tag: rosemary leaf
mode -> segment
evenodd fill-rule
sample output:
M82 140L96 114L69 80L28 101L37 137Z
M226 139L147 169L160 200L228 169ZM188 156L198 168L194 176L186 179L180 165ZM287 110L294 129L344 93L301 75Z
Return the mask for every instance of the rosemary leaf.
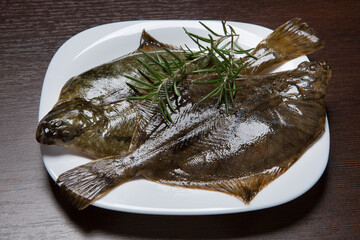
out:
M171 111L174 113L176 112L175 108L173 106L169 97L167 84L165 82L164 88L166 99L168 105Z
M226 22L227 21L221 21L224 33L224 35L227 35Z
M140 96L135 96L127 97L127 100L141 100L150 98L157 94L156 92L153 92L146 95Z
M167 48L164 47L163 49L174 58L177 60L180 66L181 68L183 64L183 62L177 55Z
M220 37L222 36L216 33L202 22L200 20L199 23L211 33L216 36L219 37Z
M202 49L206 49L206 47L205 47L201 44L199 43L198 39L189 34L189 32L184 28L183 28L185 32L189 37L190 39L196 43L200 50Z
M138 86L136 86L127 82L125 83L137 94L141 94L139 90L138 89L137 90Z
M134 85L130 83L126 83L129 87L133 89L133 90L138 89L146 91L150 91L156 89L154 87L148 88L146 88Z
M212 50L213 49L209 49L209 54L211 58L214 61L215 65L217 74L218 72L219 77L222 76L221 73L223 70L224 72L226 68L225 66L215 55Z
M161 81L161 77L159 73L146 63L139 59L136 60L140 63L141 63L144 68L146 68L147 72L148 70L150 74L151 73L156 80Z
M232 92L229 92L230 100L232 108L233 107L235 107L234 96Z
M230 61L228 59L219 49L215 48L214 47L214 51L218 54L219 54L220 57L228 64L230 64Z
M220 79L215 79L217 80L202 81L195 81L191 82L194 84L201 85L208 85L215 84L220 82Z
M244 53L250 57L251 57L257 60L258 58L250 53L248 50L245 50L239 46L235 41L234 44L241 52L242 50L242 53Z
M198 102L200 103L208 99L209 98L214 96L218 94L221 90L221 86L219 86L216 88L203 98Z
M159 109L161 114L162 114L163 118L166 122L168 125L169 123L169 121L166 114L165 113L163 109L162 104L160 99L162 99L160 98L162 97L158 98L157 102L158 106Z
M222 46L218 49L225 50L226 50L226 49L231 43L232 42L228 42L226 43Z
M157 100L157 96L159 95L154 95L154 96L150 104L149 105L149 109Z
M188 33L188 35L193 37L197 39L207 43L211 43L211 39L210 39L203 37L200 36L192 33Z
M234 99L236 92L231 92L230 97L231 95L232 107L234 107L235 106ZM235 89L236 88L236 84L235 80L236 79L232 80L232 89Z
M221 102L224 89L222 87L219 95L218 100L216 104L216 106L219 106Z
M177 86L176 81L173 81L173 89L175 94L179 97L181 96L181 94L178 89Z
M214 60L217 74L218 74L219 79L223 82L224 82L224 80L222 74L222 70L224 70L224 65L213 55L215 57Z
M164 70L166 70L164 71L168 70L166 66L167 65L164 65L149 54L144 51L141 51L148 59L160 67Z
M236 33L232 26L230 25L227 26L230 28L231 32L232 35L236 34Z
M237 91L243 88L240 87L238 88L226 88L226 91L233 92Z
M169 63L164 56L160 54L159 56L164 63L165 64L167 73L172 74L173 71L172 70Z
M159 96L159 107L162 112L163 115L165 119L168 123L171 122L171 123L173 122L170 114L168 111L166 106L161 96Z
M151 76L147 74L139 68L137 69L140 74L148 81L152 84L153 84L158 81L158 80Z
M131 80L143 85L148 87L150 88L154 87L152 85L139 79L132 77L128 75L125 75L125 77Z
M209 68L207 69L198 69L191 72L194 73L200 73L211 72L215 72L216 70L216 68Z
M226 93L224 94L225 104L225 111L227 115L229 112L229 110L228 97Z

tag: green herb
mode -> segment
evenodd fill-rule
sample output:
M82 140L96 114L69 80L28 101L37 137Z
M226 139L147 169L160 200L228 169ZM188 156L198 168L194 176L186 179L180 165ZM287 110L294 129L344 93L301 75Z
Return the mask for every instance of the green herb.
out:
M202 102L212 97L218 97L217 105L225 104L226 113L229 113L229 105L234 106L234 97L239 88L236 87L236 78L239 74L246 64L242 64L242 60L234 56L237 54L245 54L256 59L256 57L250 54L251 49L247 50L242 49L236 42L235 38L239 38L232 27L226 24L226 21L222 21L223 34L218 34L201 22L200 23L209 33L207 37L200 36L189 32L184 28L185 33L195 42L199 50L197 51L192 50L186 45L182 49L181 56L165 47L164 51L168 56L166 57L157 51L154 56L145 52L142 53L148 61L148 63L139 59L138 60L144 70L138 69L140 74L147 80L145 81L128 76L125 76L136 84L127 83L139 96L128 97L128 100L152 99L151 104L157 104L162 115L167 123L172 123L171 112L175 113L176 109L172 103L171 96L181 96L179 89L183 79L188 74L194 74L201 73L208 74L213 73L217 75L217 79L213 80L198 81L192 82L195 84L215 84L215 88L198 102Z

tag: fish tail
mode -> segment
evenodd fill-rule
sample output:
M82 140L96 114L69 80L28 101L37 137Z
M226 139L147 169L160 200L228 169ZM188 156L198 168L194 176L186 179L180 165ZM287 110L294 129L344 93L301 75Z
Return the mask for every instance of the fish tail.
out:
M59 176L56 182L60 187L61 190L76 209L82 210L91 204L91 203L100 198L119 185L128 181L136 174L130 170L118 163L119 158L109 157L90 162L90 163L79 166L64 173Z
M279 51L285 55L289 55L291 58L303 55L309 54L323 47L324 43L319 40L314 29L310 27L305 23L300 21L302 19L296 18L290 20L275 30L269 37L265 39L270 47L275 49Z
M248 64L241 74L257 74L274 67L282 63L313 52L322 48L324 44L316 35L315 30L310 27L305 23L301 22L299 18L293 18L273 31L268 37L261 41L251 53L256 58L248 57L245 60Z

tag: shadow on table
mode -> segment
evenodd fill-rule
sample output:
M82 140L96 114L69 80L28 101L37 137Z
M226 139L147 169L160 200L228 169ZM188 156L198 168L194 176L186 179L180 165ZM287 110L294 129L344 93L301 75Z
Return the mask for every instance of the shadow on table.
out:
M326 189L326 170L324 174L315 186L302 196L288 203L272 208L257 211L233 214L202 216L169 216L147 215L125 213L106 210L91 206L82 211L78 211L72 208L62 195L50 178L52 190L56 199L71 221L86 235L96 231L97 233L101 232L105 235L112 235L125 237L154 238L159 239L163 238L194 239L204 238L217 239L243 237L274 232L290 226L300 221L310 213L320 201Z

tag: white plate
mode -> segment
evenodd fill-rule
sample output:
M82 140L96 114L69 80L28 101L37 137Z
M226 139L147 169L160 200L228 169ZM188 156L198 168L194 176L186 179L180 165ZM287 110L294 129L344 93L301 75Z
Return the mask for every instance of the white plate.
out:
M244 212L266 208L282 204L298 197L307 191L319 180L327 165L329 150L329 129L327 121L324 135L286 172L269 185L257 195L249 205L244 204L234 197L221 193L203 190L195 190L158 184L144 179L137 179L122 185L101 199L93 203L94 206L119 211L149 214L178 215L199 215ZM189 31L203 35L207 33L197 21L184 21L173 20L169 21L133 21L107 24L86 30L69 39L57 52L49 65L44 81L41 97L39 115L40 119L48 113L56 102L60 91L65 82L71 77L81 73L91 68L133 51L138 48L141 31L145 29L153 36L160 41L178 46L186 44L192 48L193 44L185 34L182 27L186 27ZM72 153L64 148L56 147L42 146L43 160L47 170L54 180L65 171L88 162L88 158ZM245 23L229 22L240 35L239 43L246 48L253 47L272 31L263 27ZM305 57L300 57L281 66L278 70L286 70L295 68L300 62L309 60ZM216 21L203 21L211 28L221 33L221 23Z

